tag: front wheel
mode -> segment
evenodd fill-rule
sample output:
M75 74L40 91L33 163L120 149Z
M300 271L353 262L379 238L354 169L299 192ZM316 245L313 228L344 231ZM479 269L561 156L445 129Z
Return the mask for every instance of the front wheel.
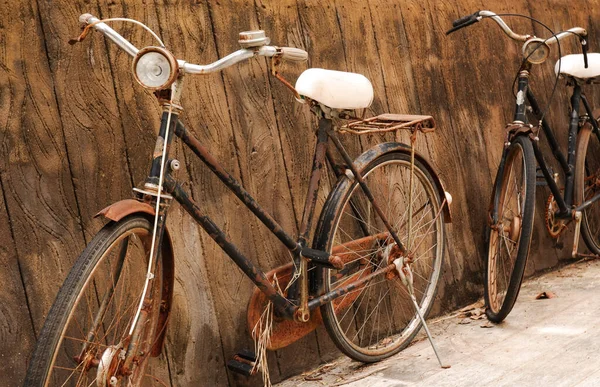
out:
M591 125L588 123L583 126L578 135L576 153L576 162L574 188L575 205L579 205L592 198L600 193L600 142L593 134ZM595 254L600 254L600 201L597 201L592 204L582 211L581 233L588 248Z
M427 316L434 302L441 270L444 248L444 223L441 198L436 183L422 163L415 159L413 193L409 193L411 170L410 155L400 151L393 151L376 158L360 171L375 200L402 241L413 255L414 260L411 265L414 281L414 294L422 315ZM408 291L396 274L375 277L322 307L321 312L326 329L337 347L346 355L361 362L375 362L395 354L408 345L419 330L421 325ZM394 258L394 243L388 231L355 179L342 181L330 195L331 200L323 210L322 223L326 225L321 231L319 239L327 239L326 247L331 254L344 257L345 267L341 270L323 269L322 276L324 291L329 292L339 289L391 263ZM408 216L412 205L412 219Z
M492 198L494 202L497 221L488 228L488 252L485 264L486 268L484 285L485 291L486 314L489 320L496 323L503 321L512 309L519 293L527 259L532 233L535 202L535 158L531 141L525 136L518 136L513 141L507 151L503 169L499 169Z
M96 235L79 257L59 292L46 320L28 368L25 386L137 386L162 385L157 378L149 375L149 359L152 353L160 309L160 292L163 280L162 262L159 257L154 279L150 283L149 293L154 295L153 300L147 297L134 334L129 334L131 324L141 298L145 280L152 236L152 221L142 215L132 215L117 222L110 222Z

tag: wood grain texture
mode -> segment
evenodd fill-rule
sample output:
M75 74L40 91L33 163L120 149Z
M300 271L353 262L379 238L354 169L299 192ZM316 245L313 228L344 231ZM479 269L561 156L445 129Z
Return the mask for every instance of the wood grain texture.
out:
M2 51L2 125L0 133L1 155L0 175L10 229L3 229L4 237L11 231L17 253L6 258L13 264L11 270L13 274L18 261L21 268L24 284L24 290L29 296L30 319L27 314L20 315L20 321L34 321L37 333L59 287L69 270L77 251L84 248L81 231L61 122L57 109L51 70L48 61L43 30L40 24L40 15L35 3L23 2L14 6L20 13L11 12L6 6L1 9L6 41Z
M174 55L194 63L210 63L238 48L238 31L263 28L274 45L300 47L309 51L309 63L285 63L281 73L292 82L308 66L363 73L372 81L376 93L370 115L384 112L430 114L436 118L439 130L418 140L418 150L432 162L455 199L452 208L454 223L448 229L444 275L434 313L441 313L480 297L482 290L485 221L491 189L504 142L504 126L513 116L512 80L519 63L520 46L506 38L492 22L486 20L447 38L444 33L454 19L480 9L534 16L557 30L575 25L589 27L591 51L600 39L600 28L594 23L600 15L600 0L581 0L579 9L558 0L363 1L261 0L136 1L78 0L74 2L41 0L0 6L0 257L2 289L0 318L0 355L12 359L0 368L12 380L23 380L27 358L47 312L75 257L103 223L91 217L102 207L131 195L130 189L145 180L160 110L151 94L142 90L131 75L131 58L95 32L81 44L69 47L65 42L78 34L77 17L86 11L102 17L126 16L142 21L158 32ZM184 92L182 121L288 232L295 236L299 227L311 165L316 119L269 73L269 63L261 57L230 68L219 74L188 77ZM176 275L174 302L164 354L158 362L159 372L171 385L260 385L259 378L248 380L228 373L224 365L237 350L254 346L245 324L246 304L253 286L217 246L176 204L167 219L175 243ZM249 258L266 271L289 260L288 252L190 152L177 143L171 155L183 163L178 177L192 196ZM273 382L340 355L322 328L293 345L269 355ZM535 226L528 275L568 259L573 234L566 233L561 249L548 238L542 220L548 189L538 187ZM549 116L561 144L566 146L566 90L561 80ZM553 60L536 69L533 86L545 104L554 82ZM351 155L356 156L376 142L393 139L408 142L407 133L371 138L342 137ZM156 44L149 35L133 25L114 23L114 27L139 47ZM519 31L548 36L529 20L510 18L508 23ZM328 173L318 198L321 207L334 180ZM563 53L580 52L576 43L564 43ZM600 101L599 90L588 89L590 101Z

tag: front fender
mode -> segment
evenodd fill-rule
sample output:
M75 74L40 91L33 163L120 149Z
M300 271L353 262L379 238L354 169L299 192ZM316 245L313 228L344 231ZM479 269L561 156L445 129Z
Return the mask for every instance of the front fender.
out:
M151 352L151 356L155 357L160 355L165 338L166 332L166 326L172 303L174 279L174 256L172 242L168 229L165 227L164 233L161 246L161 253L163 268L163 274L160 310L158 325L155 334L155 340ZM117 222L125 217L136 213L140 213L154 218L155 212L154 208L149 204L132 199L126 199L113 203L96 214L95 217L101 216L110 220Z

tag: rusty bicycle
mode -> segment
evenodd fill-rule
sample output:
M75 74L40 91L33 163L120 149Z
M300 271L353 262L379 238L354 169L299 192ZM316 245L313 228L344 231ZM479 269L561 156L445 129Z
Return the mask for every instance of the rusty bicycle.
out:
M153 359L161 353L172 303L175 259L166 219L171 203L178 202L257 286L248 306L249 331L260 345L256 353L242 352L227 364L232 371L250 375L265 367L260 351L288 346L323 323L337 348L353 359L370 363L390 356L408 345L423 325L433 304L442 267L446 222L450 222L450 199L432 166L414 149L417 136L435 130L435 120L429 116L385 114L364 119L356 117L353 112L370 106L374 89L363 75L322 69L307 69L292 87L277 71L282 61L306 61L309 55L302 49L272 46L263 31L240 32L241 49L205 66L174 58L154 32L140 22L122 18L101 20L87 13L79 17L84 29L74 43L83 40L90 31L97 30L133 57L133 74L141 86L154 92L163 111L148 176L143 187L134 188L134 198L114 203L98 213L108 221L80 255L59 292L45 322L27 372L25 385L142 386L169 384L153 373ZM217 72L241 61L260 56L271 59L271 73L292 91L297 100L307 105L318 118L317 140L299 235L295 238L288 234L219 163L180 120L182 87L187 76ZM247 258L173 177L180 163L170 157L169 149L174 136L180 139L290 251L290 263L265 273ZM353 160L338 137L344 133L363 135L402 130L411 131L411 144L385 142L372 147ZM139 49L106 24L113 21L128 21L143 26L160 44ZM326 167L337 179L318 218L314 217L321 177ZM337 162L330 146L331 142L343 161Z
M486 313L489 320L497 323L503 321L513 308L519 292L529 251L533 227L536 181L536 160L541 185L547 185L551 192L546 204L545 213L546 228L552 238L558 238L572 221L575 225L574 241L572 252L573 259L585 255L578 252L580 232L589 250L596 255L600 253L600 162L598 158L600 147L599 139L598 114L594 112L582 90L583 85L598 83L600 76L600 53L588 54L587 31L579 26L556 33L541 22L529 16L514 14L498 15L490 11L479 11L454 21L447 35L486 18L495 21L507 36L516 41L523 42L522 51L523 58L515 80L516 86L514 120L505 127L506 139L494 186L491 200L488 226L488 251L485 263L485 293ZM532 65L540 65L548 59L551 49L555 44L558 49L559 59L555 66L556 79L553 94L560 76L566 80L567 86L573 86L569 109L568 145L566 157L561 151L553 131L545 118L549 105L543 110L535 97L530 84ZM500 16L513 16L524 17L543 27L551 36L545 39L530 35L516 34ZM545 160L539 145L540 131L546 136L554 158L558 161L560 174L552 170ZM561 56L560 41L571 36L580 41L583 53Z

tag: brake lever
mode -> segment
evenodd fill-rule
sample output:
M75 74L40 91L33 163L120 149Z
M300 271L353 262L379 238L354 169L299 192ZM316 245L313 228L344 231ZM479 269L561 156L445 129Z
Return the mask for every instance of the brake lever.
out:
M99 22L95 22L95 23L88 24L84 26L82 26L82 31L78 38L68 40L70 41L67 42L71 45L81 42L85 39L91 30L92 26L98 23Z

